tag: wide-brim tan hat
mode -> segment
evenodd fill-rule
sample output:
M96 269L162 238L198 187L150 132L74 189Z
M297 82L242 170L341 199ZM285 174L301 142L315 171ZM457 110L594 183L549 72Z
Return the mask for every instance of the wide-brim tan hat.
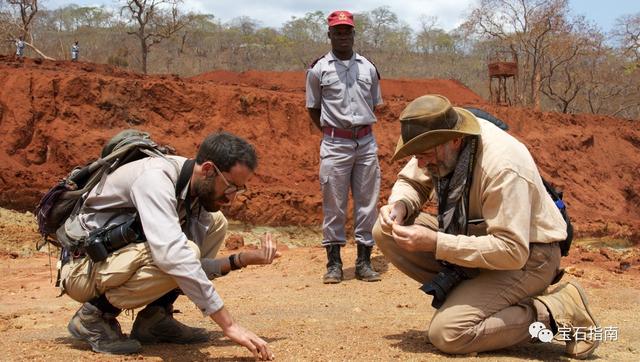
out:
M426 95L417 98L407 105L400 116L401 126L401 135L392 158L393 161L412 155L418 154L456 138L480 134L480 126L475 116L467 110L452 106L450 102L446 97L439 95Z

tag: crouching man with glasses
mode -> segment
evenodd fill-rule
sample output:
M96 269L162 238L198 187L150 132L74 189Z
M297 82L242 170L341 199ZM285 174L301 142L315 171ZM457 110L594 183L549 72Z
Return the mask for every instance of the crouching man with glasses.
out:
M253 146L237 136L225 132L209 135L202 143L194 160L177 156L149 157L123 165L107 177L102 187L96 187L89 193L75 222L64 225L66 234L87 234L96 229L122 224L134 218L140 238L112 252L103 261L95 262L85 255L71 255L61 271L61 288L73 299L83 304L70 321L67 328L74 337L87 341L95 352L118 354L138 353L142 344L159 343L173 343L186 344L207 342L209 335L205 329L188 327L173 318L173 303L182 292L207 316L213 320L231 340L249 349L257 360L270 360L274 355L265 341L234 321L210 280L252 264L269 264L280 255L271 234L264 235L260 249L243 252L222 258L215 258L223 243L228 223L220 208L232 202L237 194L246 191L245 185L257 166L257 157ZM121 310L145 307L137 315L129 337L123 334L116 318Z

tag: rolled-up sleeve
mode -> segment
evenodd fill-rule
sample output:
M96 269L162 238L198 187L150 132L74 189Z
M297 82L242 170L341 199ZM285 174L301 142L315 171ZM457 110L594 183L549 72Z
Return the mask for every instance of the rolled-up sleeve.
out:
M320 78L316 71L312 68L308 70L306 76L306 108L321 109L321 95Z
M526 262L529 252L529 243L532 198L535 193L535 186L520 176L514 170L505 169L489 182L482 194L482 214L487 225L487 235L479 236L453 235L438 232L436 252L436 258L467 267L500 270L514 270L522 268Z
M177 211L177 200L175 194L175 186L167 172L160 169L149 169L141 174L131 186L130 197L138 211L147 241L149 245L154 262L159 269L173 277L180 288L196 305L205 315L213 314L223 306L222 300L207 277L195 252L188 246L186 235L182 232Z

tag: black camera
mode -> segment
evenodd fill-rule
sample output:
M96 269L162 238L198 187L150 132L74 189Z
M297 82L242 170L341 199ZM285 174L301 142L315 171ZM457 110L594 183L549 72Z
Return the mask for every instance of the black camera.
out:
M423 285L420 289L425 293L433 296L432 305L434 308L439 309L445 301L448 294L460 283L464 280L472 278L477 274L477 270L473 269L465 268L453 264L443 263L443 269L428 283Z
M132 226L134 219L113 227L98 229L90 234L85 240L84 245L85 252L93 262L100 262L106 259L112 252L121 248L131 243L136 242L139 238L139 234Z

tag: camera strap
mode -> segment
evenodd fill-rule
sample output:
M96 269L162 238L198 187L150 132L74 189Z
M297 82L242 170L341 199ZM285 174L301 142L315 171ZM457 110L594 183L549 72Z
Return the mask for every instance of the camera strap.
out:
M191 177L195 164L195 159L187 159L183 165L178 178L176 185L176 199L178 199L183 189L189 185ZM192 241L190 225L191 227L191 204L190 187L187 191L185 199L185 212L186 216L185 225L186 232L185 233L188 239Z

